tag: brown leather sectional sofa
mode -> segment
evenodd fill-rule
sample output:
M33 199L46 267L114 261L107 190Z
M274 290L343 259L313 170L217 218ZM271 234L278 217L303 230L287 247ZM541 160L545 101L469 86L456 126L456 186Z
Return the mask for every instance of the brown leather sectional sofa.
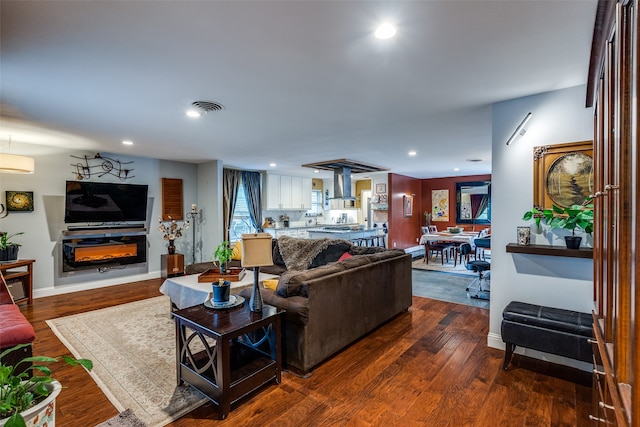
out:
M287 270L275 252L274 267L269 269L269 273L282 272L277 289L260 289L264 302L286 310L283 325L283 357L285 368L300 375L309 375L313 368L334 354L399 314L408 310L412 303L412 288L411 255L401 250L387 250L383 248L349 246L348 251L353 257L339 261L331 261L329 256L318 255L329 263L301 271ZM248 300L252 289L244 289L240 294ZM330 247L325 253L332 252Z

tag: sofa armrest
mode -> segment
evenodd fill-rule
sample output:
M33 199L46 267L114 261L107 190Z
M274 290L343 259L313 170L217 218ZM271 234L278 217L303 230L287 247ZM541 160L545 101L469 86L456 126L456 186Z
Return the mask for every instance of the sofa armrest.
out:
M261 291L262 298L264 303L270 305L283 309L287 312L286 316L288 321L296 321L301 324L307 324L309 315L308 298L300 296L296 296L285 298L279 296L271 289L262 288ZM242 290L239 294L247 300L250 299L253 289L251 286Z

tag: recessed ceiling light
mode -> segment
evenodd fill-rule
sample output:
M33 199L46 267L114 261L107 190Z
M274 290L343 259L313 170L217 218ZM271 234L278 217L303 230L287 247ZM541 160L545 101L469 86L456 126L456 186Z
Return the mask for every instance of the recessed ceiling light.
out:
M123 140L122 143L124 145L133 145L133 142L130 140Z
M457 167L452 170L454 171L459 171L460 169L461 168L457 168Z
M376 29L375 33L375 37L379 39L388 39L392 37L396 34L396 28L392 25L389 23L385 23L381 25Z
M188 117L194 118L198 118L202 116L201 115L198 111L194 110L189 110L185 112Z
M315 169L317 170L314 170L314 173L319 173L319 170Z
M275 167L278 165L275 163L270 163L269 166L271 167Z
M409 151L408 154L410 156L416 156L417 154L417 152L415 151Z

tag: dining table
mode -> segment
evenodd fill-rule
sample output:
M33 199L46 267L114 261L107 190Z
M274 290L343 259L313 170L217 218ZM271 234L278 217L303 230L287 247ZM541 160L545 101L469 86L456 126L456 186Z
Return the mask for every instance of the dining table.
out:
M420 244L425 246L425 256L424 261L428 263L428 260L430 252L430 244L434 242L449 242L461 244L464 243L469 243L474 250L475 246L475 240L478 236L478 232L467 232L451 233L447 231L440 232L435 232L423 234L420 239Z

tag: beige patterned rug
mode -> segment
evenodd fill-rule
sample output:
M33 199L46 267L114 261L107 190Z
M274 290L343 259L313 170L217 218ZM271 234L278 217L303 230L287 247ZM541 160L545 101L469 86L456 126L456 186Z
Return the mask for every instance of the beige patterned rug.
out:
M466 269L464 265L458 264L454 267L453 261L445 262L443 266L439 257L430 259L428 264L424 262L424 258L417 259L412 262L412 268L417 269L462 274L469 275L473 276L478 274Z
M191 387L176 385L175 323L169 316L169 297L161 296L113 307L46 321L50 327L75 357L92 359L94 366L91 375L109 399L119 411L132 410L136 417L150 427L163 426L204 404L208 400Z

